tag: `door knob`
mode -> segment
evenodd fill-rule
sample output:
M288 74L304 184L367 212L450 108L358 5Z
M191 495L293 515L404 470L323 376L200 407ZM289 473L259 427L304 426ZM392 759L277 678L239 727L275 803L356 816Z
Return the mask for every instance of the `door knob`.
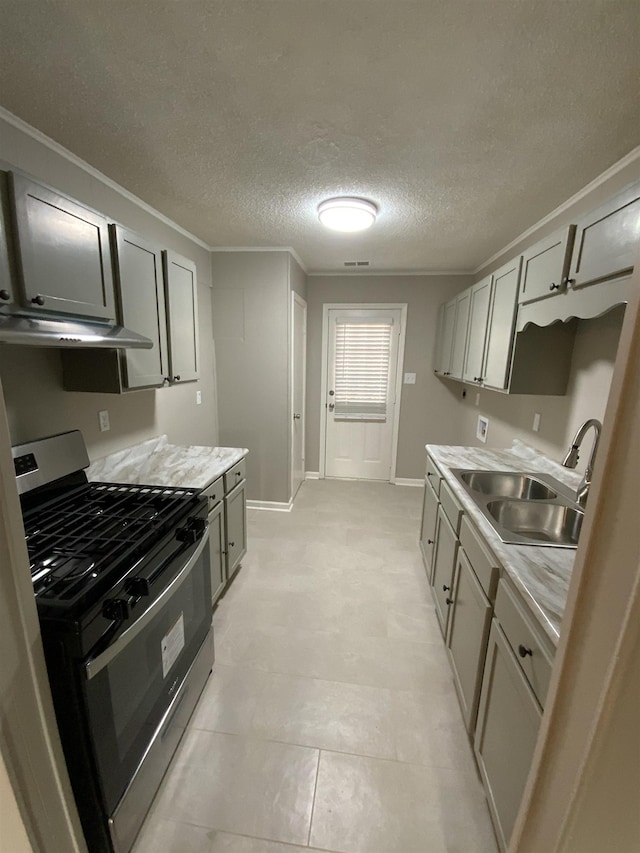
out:
M293 414L293 419L296 420L300 420L301 418L301 414Z

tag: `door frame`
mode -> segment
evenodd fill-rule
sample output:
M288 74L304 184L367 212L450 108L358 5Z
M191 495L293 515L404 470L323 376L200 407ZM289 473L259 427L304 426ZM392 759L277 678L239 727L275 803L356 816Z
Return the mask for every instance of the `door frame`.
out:
M293 489L294 481L294 392L295 365L294 361L295 327L295 303L304 309L304 326L302 354L303 361L302 368L302 438L303 460L303 482L306 474L306 372L307 330L308 312L306 300L295 291L291 291L290 312L290 349L291 355L290 362L289 385L290 449L290 501L295 497Z
M329 310L399 310L401 314L395 384L395 395L394 418L392 434L392 448L390 474L389 482L396 484L397 453L399 429L399 420L401 404L402 380L404 369L404 362L407 314L408 303L323 303L321 382L320 420L319 479L325 479L326 463L326 406L328 373L328 354Z

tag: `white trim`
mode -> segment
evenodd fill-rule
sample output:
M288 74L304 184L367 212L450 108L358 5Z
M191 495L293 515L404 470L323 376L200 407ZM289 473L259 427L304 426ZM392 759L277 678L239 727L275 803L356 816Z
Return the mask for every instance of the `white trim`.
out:
M319 471L306 471L305 474L305 480L317 480L321 479Z
M544 217L523 232L504 247L474 269L472 274L477 274L507 253L518 244L533 235L538 230L552 221L594 191L600 186L625 168L640 159L640 146L637 146L624 157Z
M392 453L389 482L394 482L397 460L397 450L401 401L407 318L407 303L323 303L321 386L320 419L319 478L324 480L326 469L326 406L325 402L327 393L328 369L327 365L328 349L329 311L334 310L399 310L401 314L396 373L394 419L392 434Z
M293 506L293 502L291 499L287 502L262 501L256 500L247 500L246 503L247 509L283 512L291 512Z
M307 338L307 302L296 292L292 290L291 295L289 320L290 320L289 338L290 352L289 389L290 437L290 493L293 499L294 457L293 459L295 426L294 415L294 375L295 371L294 352L295 304L297 303L303 308L304 314L302 379L302 416L301 420L302 434L302 469L304 474L304 467L306 452L306 432L305 428L306 414L306 360ZM303 476L303 480L307 477Z
M472 269L454 270L359 270L350 271L346 269L335 271L309 271L307 275L317 277L331 277L378 276L395 277L418 276L472 276L477 271Z
M419 487L424 487L424 478L395 478L392 482L396 485L402 486Z
M5 108L0 106L0 118L78 167L156 218L161 221L206 250L211 252L211 247L205 242L175 222L116 182L62 145L10 112Z
M304 262L294 248L290 246L255 246L231 247L209 246L210 252L231 253L247 253L276 252L289 253L296 261L305 273L308 274L308 270Z

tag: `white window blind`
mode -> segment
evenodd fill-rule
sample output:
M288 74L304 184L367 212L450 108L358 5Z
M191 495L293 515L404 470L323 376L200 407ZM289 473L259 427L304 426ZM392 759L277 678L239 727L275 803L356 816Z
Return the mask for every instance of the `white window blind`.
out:
M334 417L344 420L386 420L388 405L388 392L393 320L389 318L372 320L336 319L335 340L335 375L334 379L335 403Z

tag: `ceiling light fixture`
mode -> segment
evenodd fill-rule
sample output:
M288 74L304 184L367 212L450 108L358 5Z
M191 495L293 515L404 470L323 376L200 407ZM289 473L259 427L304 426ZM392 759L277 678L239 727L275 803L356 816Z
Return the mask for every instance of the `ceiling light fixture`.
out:
M377 213L377 205L363 199L350 197L338 197L323 201L318 207L318 216L321 223L330 229L345 232L355 232L364 230L372 226L376 219Z

